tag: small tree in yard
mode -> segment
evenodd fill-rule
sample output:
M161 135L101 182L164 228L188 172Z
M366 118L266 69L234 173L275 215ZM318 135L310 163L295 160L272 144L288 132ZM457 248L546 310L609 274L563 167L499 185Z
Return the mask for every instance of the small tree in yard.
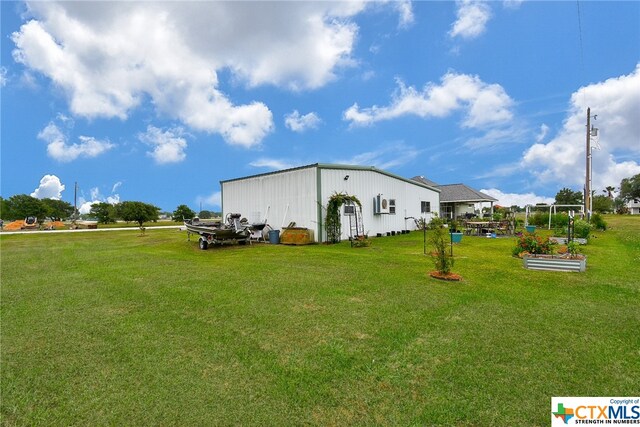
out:
M194 218L196 215L194 211L192 210L187 206L183 204L177 207L176 210L172 213L172 217L174 221L178 221L178 222Z
M432 253L432 257L437 271L441 276L445 276L449 275L454 264L454 258L448 253L447 248L450 241L448 230L441 226L435 226L431 232L429 240L435 249Z
M142 229L144 222L148 222L152 221L155 222L158 220L160 208L150 204L136 201L126 201L119 203L116 207L117 215L123 220L129 222L137 222Z
M94 203L91 207L90 214L96 217L99 223L105 224L110 223L116 223L116 209L114 205L104 202L99 203Z

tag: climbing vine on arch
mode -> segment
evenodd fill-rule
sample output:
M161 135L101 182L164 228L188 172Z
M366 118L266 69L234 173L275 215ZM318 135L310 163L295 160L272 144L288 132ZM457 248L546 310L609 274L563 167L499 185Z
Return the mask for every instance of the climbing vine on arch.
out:
M361 203L356 196L335 192L329 199L327 206L327 212L325 222L327 233L327 241L331 243L336 243L340 242L341 233L340 208L343 204L354 204L361 208Z

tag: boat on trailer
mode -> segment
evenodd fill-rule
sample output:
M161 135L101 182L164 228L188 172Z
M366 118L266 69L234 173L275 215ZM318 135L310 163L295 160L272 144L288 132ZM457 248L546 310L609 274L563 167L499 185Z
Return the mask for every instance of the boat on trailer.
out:
M22 230L35 230L39 228L39 224L36 216L28 216L24 221L22 226L21 227Z
M251 226L246 221L241 219L241 214L235 213L226 214L225 221L208 222L202 221L197 217L190 220L185 220L184 225L188 233L188 239L190 239L190 234L199 234L199 245L200 249L205 250L211 245L221 245L227 243L231 244L236 243L243 245L249 242L253 231Z

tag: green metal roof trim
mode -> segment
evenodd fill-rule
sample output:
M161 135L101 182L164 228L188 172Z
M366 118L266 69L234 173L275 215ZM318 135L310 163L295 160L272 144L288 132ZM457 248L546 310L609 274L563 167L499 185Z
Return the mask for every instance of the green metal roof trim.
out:
M358 170L375 172L403 181L410 184L419 186L440 193L440 189L416 181L399 176L372 166L349 165L331 164L317 163L308 165L264 173L226 180L221 180L220 184L254 178L272 175L294 171L317 167L319 169L348 170Z

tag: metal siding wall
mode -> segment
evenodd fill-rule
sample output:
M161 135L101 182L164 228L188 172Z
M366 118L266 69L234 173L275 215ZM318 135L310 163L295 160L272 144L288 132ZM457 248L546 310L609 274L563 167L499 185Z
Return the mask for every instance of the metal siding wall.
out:
M313 229L317 235L317 209L316 198L317 194L316 177L316 167L251 178L223 183L223 215L233 212L240 213L251 222L262 221L268 212L267 222L275 229L281 229L283 218L285 228L290 222L295 221L297 226Z
M437 212L439 204L439 193L434 191L393 178L374 171L338 169L321 169L322 206L326 207L330 196L336 192L343 192L357 197L362 202L362 214L365 232L370 236L374 236L378 233L383 233L407 229L412 230L416 229L414 220L405 220L405 217L411 216L417 218L421 217L421 201L430 201L432 212ZM381 193L385 199L396 199L396 214L373 215L373 198ZM344 216L341 218L342 224L342 239L349 239L349 218ZM322 217L324 221L327 212L323 209ZM323 241L326 236L326 230L322 237ZM343 179L349 174L349 180ZM432 217L428 216L427 221Z

